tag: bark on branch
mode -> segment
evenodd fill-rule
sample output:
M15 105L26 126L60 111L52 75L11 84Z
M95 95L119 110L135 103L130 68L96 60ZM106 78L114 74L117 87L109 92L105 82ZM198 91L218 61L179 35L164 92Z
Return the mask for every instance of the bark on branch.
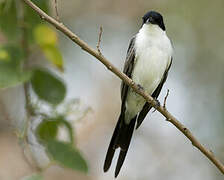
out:
M23 1L35 11L44 20L48 22L54 26L56 28L63 33L74 42L84 50L93 56L106 66L107 68L122 80L129 86L137 93L141 95L144 99L160 112L166 119L168 121L171 123L179 130L191 141L192 145L199 149L224 175L224 165L215 157L213 153L202 145L185 126L178 121L171 113L167 111L167 109L162 106L158 106L158 104L151 96L147 94L135 84L132 80L118 69L112 64L111 64L109 60L96 50L90 47L86 42L81 39L75 34L60 22L59 22L44 12L42 10L29 0L21 0Z

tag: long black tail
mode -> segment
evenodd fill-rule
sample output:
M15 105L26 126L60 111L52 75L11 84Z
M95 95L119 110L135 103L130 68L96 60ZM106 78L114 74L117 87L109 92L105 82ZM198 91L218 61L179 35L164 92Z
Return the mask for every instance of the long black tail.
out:
M110 169L111 164L115 151L119 146L121 148L120 152L116 167L115 174L115 178L118 175L125 159L130 143L132 135L134 130L136 119L137 116L136 116L131 120L129 124L126 124L124 120L124 113L121 112L121 113L111 139L109 147L107 152L106 157L104 164L104 172L108 171L109 167Z

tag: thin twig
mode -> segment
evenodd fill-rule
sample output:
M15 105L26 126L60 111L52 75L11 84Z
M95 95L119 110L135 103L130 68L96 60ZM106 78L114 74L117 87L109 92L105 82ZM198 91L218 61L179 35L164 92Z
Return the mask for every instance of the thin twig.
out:
M167 89L167 93L164 99L163 108L166 109L166 105L167 99L169 95L169 89Z
M8 113L4 103L3 104L1 97L0 99L0 113L2 117L7 121L3 122L6 123L3 125L7 125L5 126L12 128L13 126L9 123L12 122L10 117L9 113Z
M74 42L82 48L82 49L90 54L95 57L102 63L112 72L122 80L137 93L140 95L149 103L155 108L171 123L178 129L191 141L193 145L199 149L219 170L224 174L224 165L207 149L200 143L186 127L177 120L174 116L161 106L157 106L157 102L151 96L147 94L141 89L139 89L138 85L131 79L119 70L112 64L102 55L100 55L98 51L90 47L87 43L82 40L75 34L61 23L57 21L53 18L48 15L44 12L31 1L29 0L23 0L24 2L39 14L41 18L53 25L56 28L63 33Z
M102 35L103 29L101 25L100 27L99 36L97 45L97 49L99 54L102 55L100 48L100 46Z
M22 134L23 135L19 135L22 141L21 140L21 145L23 149L23 155L25 160L29 165L31 168L37 172L40 172L41 170L42 169L38 167L38 164L35 158L31 152L31 150L28 143L28 130L30 122L31 117L33 113L32 108L30 97L29 84L28 82L25 82L23 88L24 86L25 105L26 113L26 117L24 125L24 130ZM20 11L19 20L21 27L22 34L21 37L21 46L23 50L24 54L24 61L23 68L24 70L28 69L28 64L30 51L29 49L27 35L27 27L25 23L24 4L20 2L18 3Z
M58 20L60 23L59 15L58 11L57 0L54 1L55 6L55 10L57 22Z

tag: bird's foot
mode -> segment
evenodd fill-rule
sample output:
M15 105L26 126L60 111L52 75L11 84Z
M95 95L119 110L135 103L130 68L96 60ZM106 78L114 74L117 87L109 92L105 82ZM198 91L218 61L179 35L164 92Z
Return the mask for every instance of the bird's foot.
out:
M157 110L156 109L160 107L161 105L158 99L154 98L155 102L156 100L156 105L154 110L153 113Z
M144 91L144 88L139 84L137 84L138 88L138 90L140 90Z
M154 98L154 99L156 102L156 108L159 108L161 105L158 99Z

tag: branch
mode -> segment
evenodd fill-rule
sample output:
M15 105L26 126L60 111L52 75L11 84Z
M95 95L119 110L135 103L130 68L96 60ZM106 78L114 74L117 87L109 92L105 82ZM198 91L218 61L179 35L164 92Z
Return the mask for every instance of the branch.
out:
M41 167L40 169L37 164L38 164L34 156L31 151L30 147L28 144L28 129L30 122L31 117L33 114L33 110L30 99L29 82L25 82L23 87L24 89L25 103L26 115L23 132L18 134L19 137L21 141L20 144L23 149L23 155L24 159L31 168L37 172L39 172L41 171ZM21 39L21 46L23 50L24 56L24 60L23 69L27 70L28 68L28 64L30 52L28 43L27 34L27 26L25 22L25 16L24 12L25 4L21 2L17 1L19 10L21 10L19 12L18 19L21 27L20 27L22 32Z
M100 50L100 46L102 35L103 30L102 26L100 26L100 30L99 35L97 46L97 50L100 55L102 55L101 51Z
M171 123L179 130L191 141L193 146L197 147L214 165L224 174L224 165L216 158L212 152L204 147L193 135L186 127L182 124L170 113L162 106L158 106L158 103L149 95L144 92L143 89L140 89L137 84L134 83L133 80L117 69L114 65L110 63L108 59L106 58L96 50L92 48L64 25L48 15L44 12L42 10L29 0L23 0L26 4L32 8L38 14L39 14L42 19L50 23L74 42L84 50L93 56L106 66L107 68L117 76L137 93L140 95L149 103L155 108Z
M166 109L166 105L167 99L169 95L169 89L167 89L167 93L164 99L163 108Z
M54 1L55 6L55 10L56 16L57 21L59 21L59 16L58 11L57 0Z

